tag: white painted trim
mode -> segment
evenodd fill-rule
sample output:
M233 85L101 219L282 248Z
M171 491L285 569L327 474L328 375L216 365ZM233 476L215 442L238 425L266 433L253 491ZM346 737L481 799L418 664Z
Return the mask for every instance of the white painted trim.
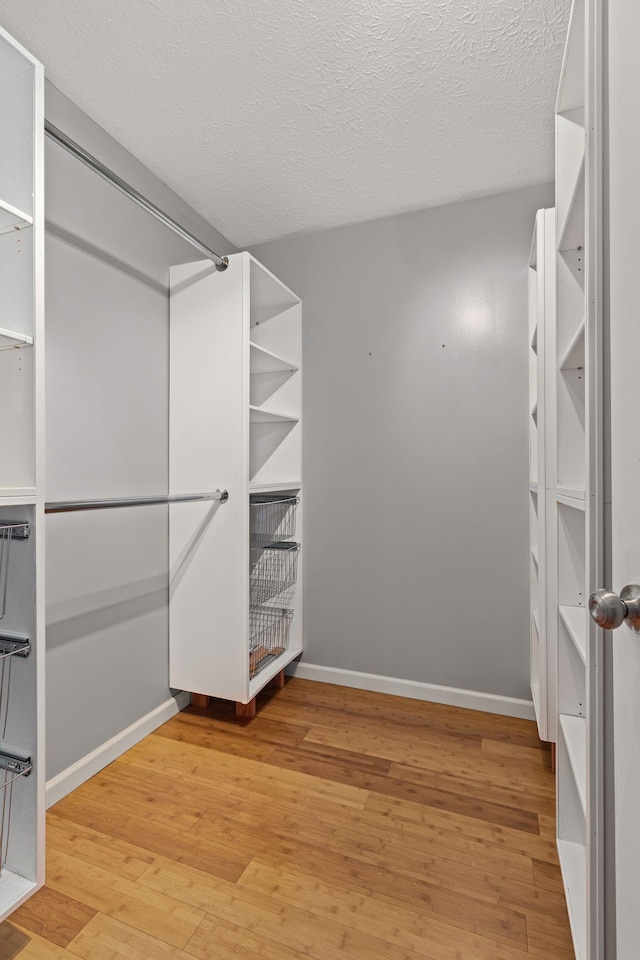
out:
M310 680L377 692L497 714L531 720L536 720L532 701L415 681L389 677L307 663L294 663L285 669L287 674Z
M46 803L47 809L86 781L172 717L190 704L190 693L181 692L163 703L112 738L61 772L46 783Z

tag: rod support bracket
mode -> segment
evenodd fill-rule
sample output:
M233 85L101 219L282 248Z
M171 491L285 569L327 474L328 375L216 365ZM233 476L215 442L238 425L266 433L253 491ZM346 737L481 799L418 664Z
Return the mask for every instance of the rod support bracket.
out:
M229 265L229 260L227 256L223 256L220 263L215 264L216 269L218 272L222 272L226 270Z

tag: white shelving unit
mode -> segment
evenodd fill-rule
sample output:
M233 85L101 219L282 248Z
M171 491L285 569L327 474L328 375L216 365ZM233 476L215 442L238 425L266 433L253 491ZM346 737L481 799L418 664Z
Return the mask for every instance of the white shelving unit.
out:
M41 65L0 28L0 307L0 586L0 654L3 665L0 678L0 724L4 734L0 746L0 821L3 837L0 853L0 922L44 883L45 752L44 747L44 436L44 270L44 79ZM3 598L6 577L6 605Z
M250 569L256 558L250 546L250 498L299 499L294 542L302 543L301 422L301 300L247 252L230 256L228 269L219 273L207 261L178 266L171 270L170 489L172 494L219 487L229 490L229 502L222 504L175 504L170 507L170 680L173 687L187 690L204 702L208 696L235 701L240 715L251 716L256 694L302 652L302 564L299 550L294 596L282 597L282 607L293 611L285 650L256 668L256 644L251 641L251 625L258 614L251 606Z
M551 209L537 211L532 243L529 270L529 449L530 581L530 664L531 688L539 734L542 740L556 742L555 710L556 664L555 647L549 638L546 620L546 447L545 441L546 421L545 366L548 330L553 327L553 315L555 311L555 211Z
M587 59L589 27L595 12L594 0L574 0L572 9L556 109L557 298L555 328L549 339L547 374L547 635L555 634L557 646L557 703L559 736L557 762L557 814L558 848L577 960L598 960L602 956L600 755L601 747L600 641L587 613L588 596L601 580L598 555L588 547L597 540L600 511L598 428L599 355L598 322L591 294L599 272L594 212L593 167L596 112L589 100Z

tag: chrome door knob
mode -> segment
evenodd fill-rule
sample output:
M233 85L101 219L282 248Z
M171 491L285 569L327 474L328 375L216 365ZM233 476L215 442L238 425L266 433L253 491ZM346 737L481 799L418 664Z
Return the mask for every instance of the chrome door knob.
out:
M589 599L589 611L592 618L601 628L609 630L615 629L625 622L628 627L635 632L640 633L640 586L633 584L624 587L619 596L611 590L601 589L594 592Z

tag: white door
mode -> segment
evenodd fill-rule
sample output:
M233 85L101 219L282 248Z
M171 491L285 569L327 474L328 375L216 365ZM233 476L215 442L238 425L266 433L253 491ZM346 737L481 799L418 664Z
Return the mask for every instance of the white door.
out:
M640 95L640 4L635 0L613 0L608 5L608 57L609 89L605 94L605 110L609 115L609 142L604 151L609 161L609 206L610 240L605 252L605 269L609 271L610 289L611 505L611 583L601 584L619 592L626 584L640 584L640 432L635 418L640 412L640 137L638 106ZM613 751L615 801L604 813L615 832L615 921L618 960L636 960L640 955L640 636L624 624L606 636L613 660L610 705L613 721L613 743L609 741L606 748ZM614 904L614 893L611 882L605 886L609 903ZM613 960L609 950L605 960Z

